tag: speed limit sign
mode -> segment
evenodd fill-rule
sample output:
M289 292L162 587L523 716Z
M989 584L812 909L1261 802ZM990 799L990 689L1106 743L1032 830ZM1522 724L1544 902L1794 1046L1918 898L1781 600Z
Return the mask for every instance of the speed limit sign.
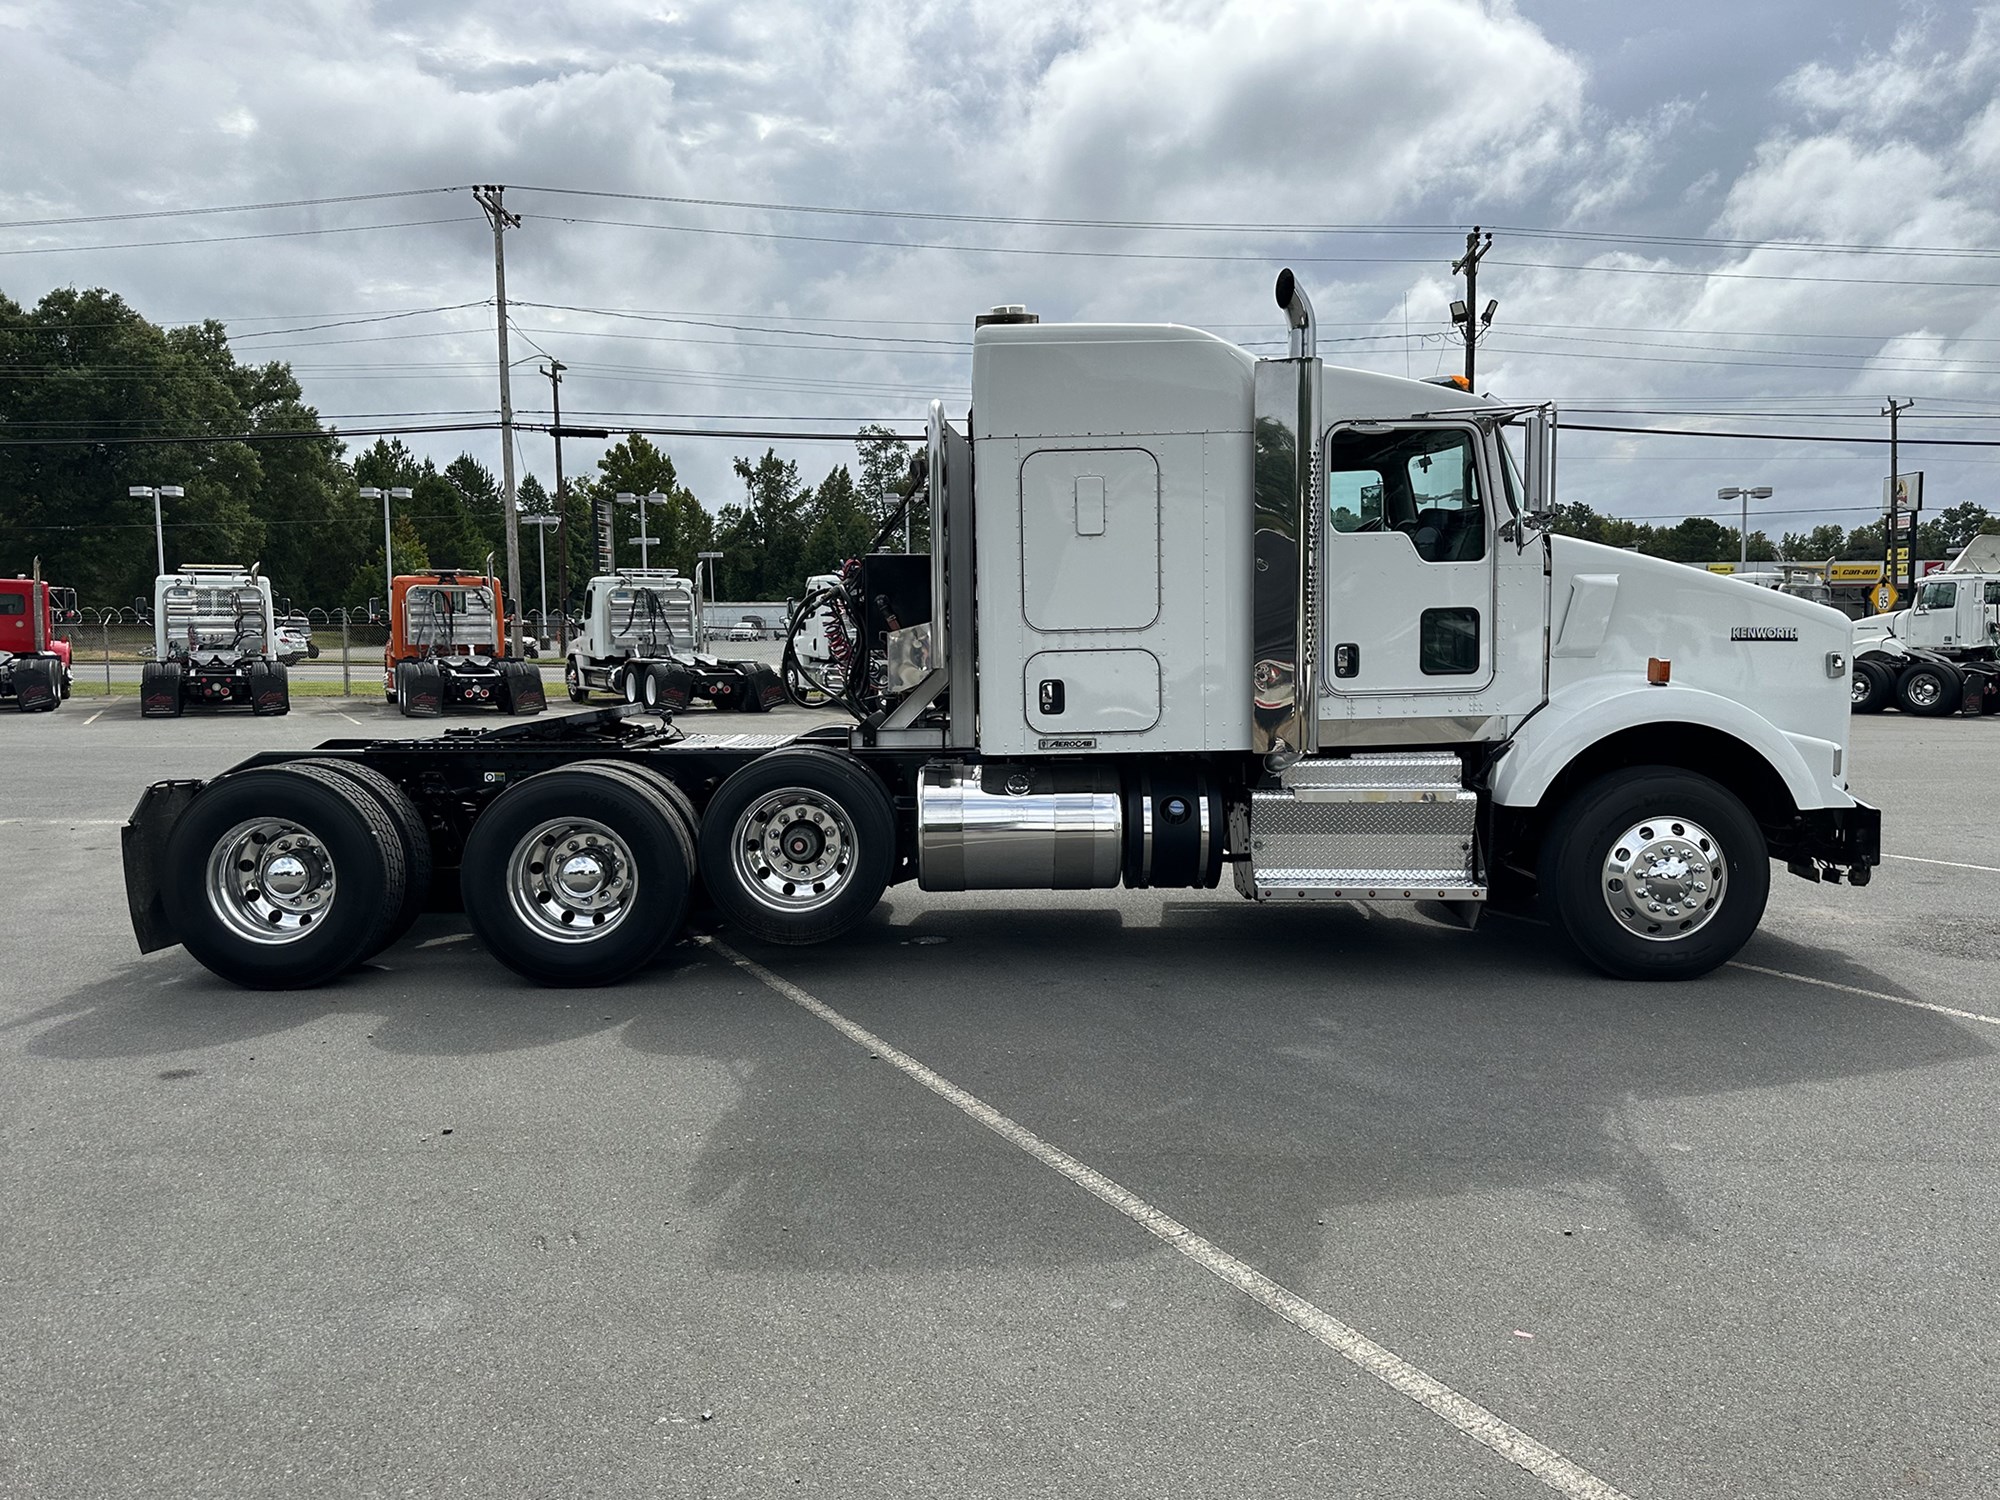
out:
M1872 596L1874 607L1878 613L1886 613L1893 609L1899 596L1898 591L1894 584L1885 581L1876 587Z

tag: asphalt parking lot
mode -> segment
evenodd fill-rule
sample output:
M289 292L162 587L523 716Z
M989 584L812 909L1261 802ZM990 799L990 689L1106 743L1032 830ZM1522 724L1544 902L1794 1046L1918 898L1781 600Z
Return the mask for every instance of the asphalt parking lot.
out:
M413 728L374 702L302 699L287 719L138 720L135 699L74 700L56 715L0 718L0 851L11 874L0 953L0 1494L25 1496L832 1495L1402 1496L1989 1496L2000 1491L1997 1208L2000 722L1857 720L1854 786L1884 808L1887 860L1868 889L1810 885L1776 871L1770 915L1737 964L1695 984L1644 987L1597 978L1536 925L1491 918L1470 934L1395 907L1255 908L1226 891L941 897L899 886L857 934L819 950L683 943L642 980L606 991L534 990L487 958L458 919L425 917L407 941L327 990L273 995L231 990L177 950L139 957L125 915L117 829L148 780L213 774L256 749Z

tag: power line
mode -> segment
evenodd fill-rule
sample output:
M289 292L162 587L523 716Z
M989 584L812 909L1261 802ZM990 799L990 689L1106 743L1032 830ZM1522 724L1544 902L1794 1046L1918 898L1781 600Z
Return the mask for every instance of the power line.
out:
M221 236L139 242L120 242L84 245L47 246L0 250L0 256L19 256L93 251L217 244L323 235L362 233L377 230L471 222L465 215L442 218L348 226L327 227Z
M8 221L0 221L0 230L96 223L199 216L330 205L462 192L464 187L449 186L237 204L170 209L156 209L103 214Z

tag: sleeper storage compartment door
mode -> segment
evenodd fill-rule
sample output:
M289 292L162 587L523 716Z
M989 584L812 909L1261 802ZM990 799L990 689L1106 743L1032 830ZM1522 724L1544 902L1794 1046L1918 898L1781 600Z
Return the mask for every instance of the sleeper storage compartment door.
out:
M1035 631L1145 630L1159 618L1161 604L1160 555L1160 469L1153 454L1142 448L1045 450L1028 455L1021 468L1022 604L1024 621Z
M1159 723L1162 701L1160 664L1152 652L1135 649L1050 651L1035 654L1025 666L1025 715L1030 726L1043 736L1072 736L1142 732Z

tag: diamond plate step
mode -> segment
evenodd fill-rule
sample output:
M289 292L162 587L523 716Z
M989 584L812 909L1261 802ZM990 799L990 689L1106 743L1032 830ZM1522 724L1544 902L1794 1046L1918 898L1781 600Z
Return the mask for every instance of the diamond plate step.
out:
M1300 760L1281 774L1280 783L1296 800L1315 802L1360 801L1390 802L1448 800L1462 791L1462 763L1455 754L1432 752L1404 752L1391 754L1367 754L1338 759Z

